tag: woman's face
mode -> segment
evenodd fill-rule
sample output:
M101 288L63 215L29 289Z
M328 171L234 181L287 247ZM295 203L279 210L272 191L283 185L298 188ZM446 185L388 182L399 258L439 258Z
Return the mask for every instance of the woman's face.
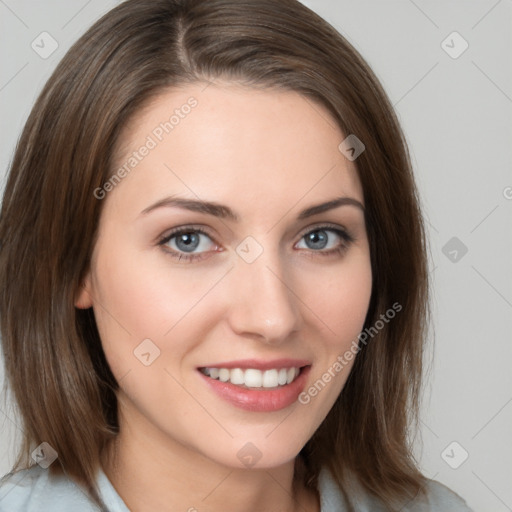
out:
M116 176L94 194L105 202L89 274L77 299L77 307L93 307L106 358L119 384L120 430L158 441L163 453L179 446L192 454L229 467L274 467L293 459L323 421L343 387L354 360L339 362L347 350L354 347L369 305L372 281L369 248L364 219L363 191L353 162L348 161L337 148L345 137L325 109L293 92L257 90L226 84L199 84L161 94L129 124L117 149Z

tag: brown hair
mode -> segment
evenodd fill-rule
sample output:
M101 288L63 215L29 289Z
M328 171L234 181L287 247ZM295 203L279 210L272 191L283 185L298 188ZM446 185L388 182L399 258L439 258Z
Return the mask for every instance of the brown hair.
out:
M345 492L348 475L354 475L364 488L389 506L415 498L426 482L416 467L410 449L409 426L417 415L428 308L428 291L425 236L406 143L391 105L374 74L356 50L329 24L296 0L128 0L106 14L69 50L45 86L30 115L16 149L4 195L0 221L0 298L1 332L8 381L23 420L25 436L16 469L28 464L30 448L46 440L58 453L58 460L48 468L52 475L64 471L101 503L94 481L102 450L118 431L115 380L104 357L92 310L75 309L75 296L91 259L102 203L93 194L113 173L114 152L121 130L148 100L168 88L222 78L252 86L292 90L328 109L345 135L355 134L366 146L356 163L363 189L374 287L364 328L371 328L395 302L403 309L367 343L362 345L346 385L324 422L304 447L296 463L297 474L307 486L315 487L321 466L327 466Z

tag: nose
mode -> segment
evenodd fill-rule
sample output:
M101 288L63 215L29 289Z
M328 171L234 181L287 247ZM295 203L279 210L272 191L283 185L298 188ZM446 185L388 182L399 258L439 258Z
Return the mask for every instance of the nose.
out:
M269 257L266 250L256 261L249 263L239 259L234 270L231 274L231 283L229 311L229 320L232 330L238 335L260 340L268 344L280 344L290 337L293 332L299 329L301 320L298 299L294 293L292 280L283 272L282 265L277 258Z

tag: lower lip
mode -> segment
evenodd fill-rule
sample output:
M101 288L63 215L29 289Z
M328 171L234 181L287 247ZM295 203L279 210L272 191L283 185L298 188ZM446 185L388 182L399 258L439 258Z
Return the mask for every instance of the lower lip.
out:
M246 410L256 412L269 412L281 410L291 405L297 401L298 397L305 387L307 377L308 376L311 366L303 367L297 378L291 383L275 389L265 389L261 388L253 389L239 387L230 383L211 378L198 371L201 376L216 394L236 407Z

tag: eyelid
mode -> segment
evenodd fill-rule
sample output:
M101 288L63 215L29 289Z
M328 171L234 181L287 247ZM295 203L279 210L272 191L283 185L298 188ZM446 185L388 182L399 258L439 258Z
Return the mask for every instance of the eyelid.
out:
M159 236L157 240L159 244L163 244L169 241L169 239L173 236L182 232L191 231L202 233L209 237L215 244L220 245L213 234L211 233L210 229L202 225L190 224L184 224L186 225L177 226L165 232L165 234ZM300 230L295 236L301 238L312 231L324 229L331 229L335 231L339 231L344 233L351 242L356 240L349 230L343 226L327 222L318 222Z
M196 253L191 253L181 252L171 248L166 248L165 246L172 238L188 232L192 232L202 234L209 238L215 247L213 251L222 252L217 250L220 246L213 236L207 231L210 231L202 226L187 225L183 225L174 228L166 234L160 237L157 245L163 249L170 257L178 261L184 260L185 263L191 263L200 261L208 257L208 254L212 252L212 250Z
M331 230L337 233L341 233L345 239L349 242L355 242L357 238L353 235L352 231L343 226L327 222L320 222L315 224L301 230L297 236L300 236L300 238L313 231L322 230Z
M216 241L215 236L210 233L210 229L201 225L188 224L175 227L165 233L166 234L159 237L158 242L158 246L164 246L174 237L184 233L191 232L199 233L207 236L216 247L217 251L213 250L196 253L179 252L174 249L163 249L173 258L190 262L197 261L207 258L209 253L214 252L223 252L218 250L221 245ZM341 238L343 243L338 248L330 249L326 251L319 250L317 251L305 249L301 249L308 253L311 253L310 258L315 255L322 256L327 256L347 250L348 248L357 239L344 227L339 225L326 222L323 223L319 222L302 229L298 235L299 239L294 246L298 243L308 234L315 231L331 231Z
M178 234L190 231L201 233L209 237L215 244L219 245L214 236L210 231L210 230L202 225L186 224L185 225L177 226L176 227L166 231L165 234L159 236L156 242L160 245L167 243L172 237Z

